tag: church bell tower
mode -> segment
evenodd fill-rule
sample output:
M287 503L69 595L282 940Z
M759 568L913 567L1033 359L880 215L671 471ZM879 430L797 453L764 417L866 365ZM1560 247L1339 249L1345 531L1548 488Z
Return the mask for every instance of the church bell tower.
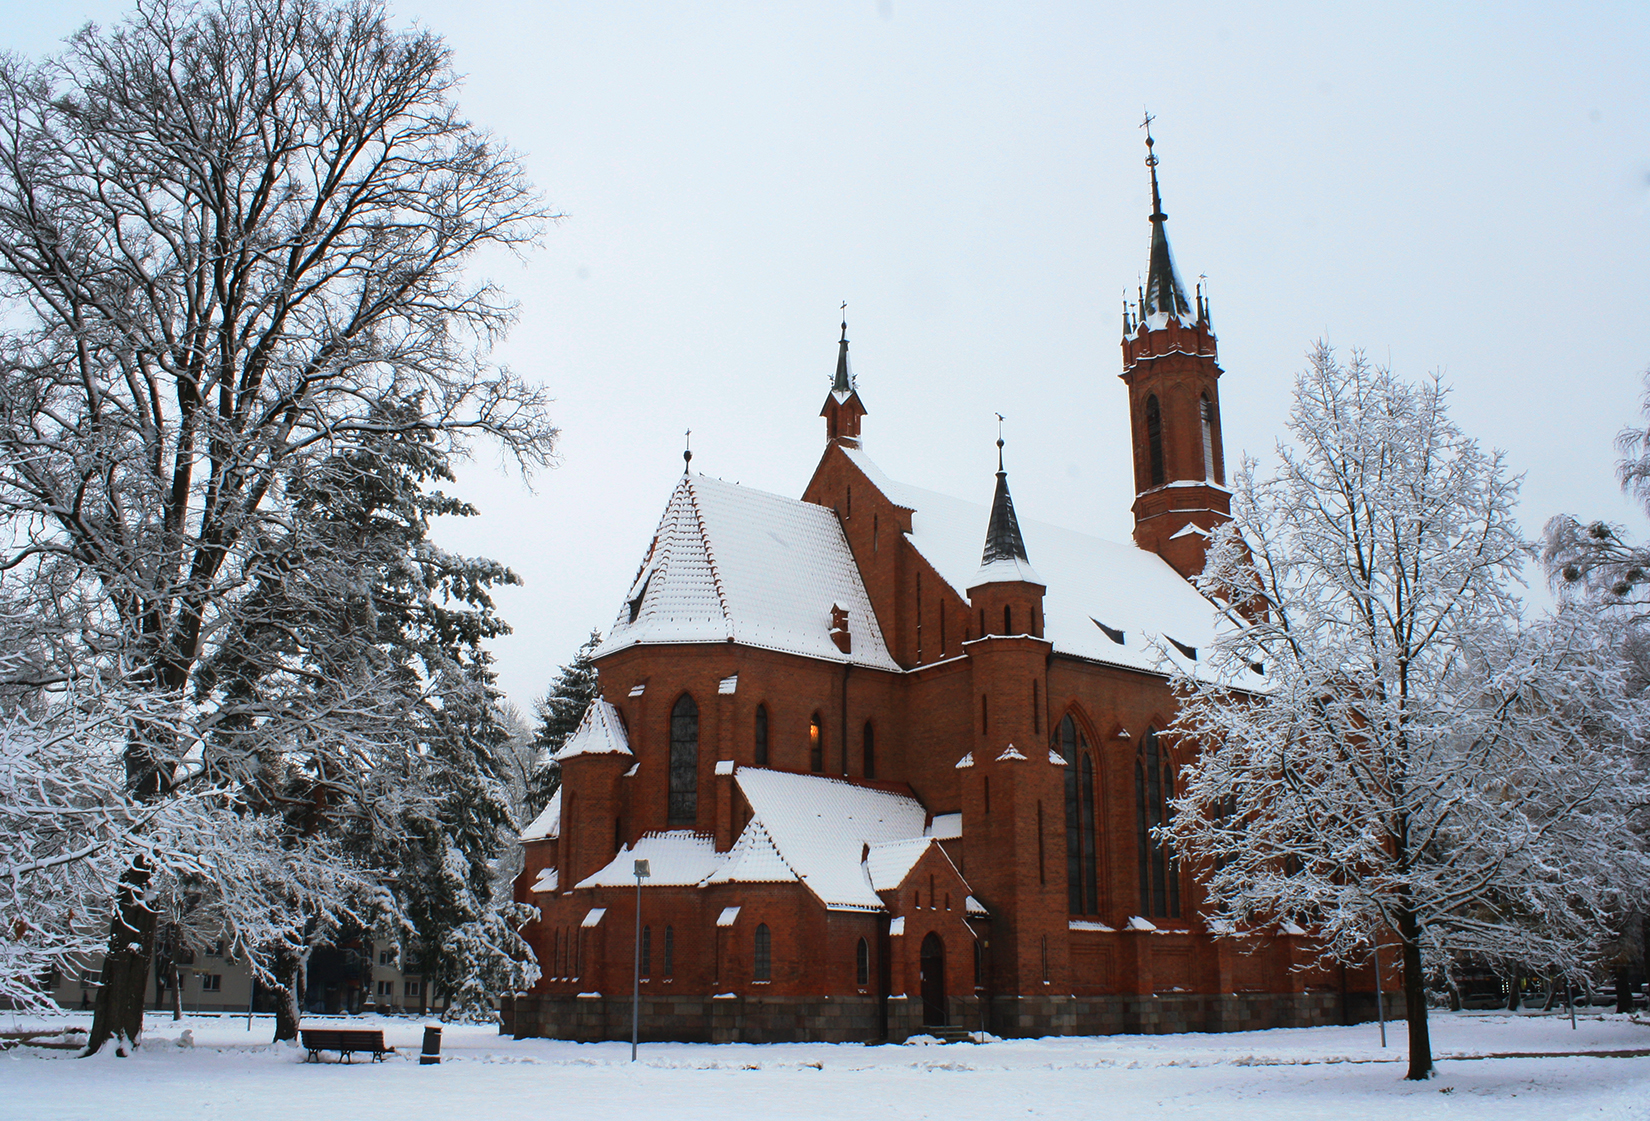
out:
M1121 379L1128 386L1136 492L1134 540L1139 547L1157 553L1189 580L1202 572L1210 531L1230 518L1230 493L1226 490L1220 420L1216 340L1201 283L1190 302L1178 277L1168 243L1148 116L1146 146L1152 198L1150 257L1146 282L1133 305L1124 300Z

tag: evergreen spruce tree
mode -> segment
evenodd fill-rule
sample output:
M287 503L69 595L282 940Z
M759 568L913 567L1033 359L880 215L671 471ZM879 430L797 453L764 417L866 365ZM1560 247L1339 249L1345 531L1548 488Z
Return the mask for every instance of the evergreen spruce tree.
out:
M528 796L529 810L535 815L542 810L560 786L560 769L555 757L566 741L577 729L591 702L599 695L597 673L592 658L602 639L599 631L593 630L570 664L564 665L542 699L534 706L540 718L535 741L541 752L539 763L532 776Z

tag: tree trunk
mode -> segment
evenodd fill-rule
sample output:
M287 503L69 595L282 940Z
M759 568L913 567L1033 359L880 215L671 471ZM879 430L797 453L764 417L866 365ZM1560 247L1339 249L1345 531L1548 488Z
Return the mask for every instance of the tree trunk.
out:
M1431 1052L1418 923L1412 909L1399 913L1399 930L1402 942L1403 976L1409 1043L1409 1066L1405 1078L1412 1080L1423 1080L1432 1077L1434 1070Z
M1634 973L1628 966L1623 964L1616 967L1615 972L1616 1007L1617 1013L1626 1014L1631 1013L1633 1002L1633 994L1632 990Z
M298 990L302 977L301 961L298 954L284 947L278 953L276 965L276 984L275 1003L276 1010L274 1042L298 1039L300 1020Z
M117 1054L123 1057L140 1044L149 967L154 951L157 917L144 898L152 873L146 860L140 857L123 873L117 897L117 909L111 925L110 945L103 964L102 983L98 991L93 1020L84 1056L96 1054L110 1039L116 1042Z
M1515 1012L1519 1011L1522 1005L1521 992L1522 975L1516 968L1511 974L1509 980L1510 993L1506 1010Z
M181 995L182 981L181 970L174 961L171 968L171 974L173 1017L174 1022L182 1020L182 1002Z

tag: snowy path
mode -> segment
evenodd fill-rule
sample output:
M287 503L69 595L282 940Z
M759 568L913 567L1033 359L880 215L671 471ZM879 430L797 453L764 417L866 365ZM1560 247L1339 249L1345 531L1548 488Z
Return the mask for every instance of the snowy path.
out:
M1090 1037L996 1042L979 1046L647 1045L633 1067L625 1044L581 1044L501 1038L485 1027L447 1026L441 1066L418 1066L421 1021L359 1017L351 1026L382 1026L399 1054L385 1063L305 1065L295 1048L265 1046L271 1022L202 1017L152 1019L145 1048L134 1058L77 1060L72 1053L19 1047L0 1054L0 1117L13 1121L39 1119L336 1118L363 1121L440 1117L445 1121L512 1117L693 1118L738 1121L838 1118L1131 1118L1168 1115L1229 1121L1465 1119L1650 1118L1650 1057L1553 1057L1465 1060L1466 1055L1650 1050L1650 1027L1615 1016L1583 1016L1575 1033L1562 1016L1469 1014L1434 1016L1434 1045L1441 1075L1429 1084L1403 1083L1402 1025L1388 1026L1393 1046L1382 1052L1374 1025L1216 1035ZM43 1018L0 1013L0 1032L87 1023L85 1015ZM187 1029L195 1046L176 1045ZM312 1017L312 1027L339 1022Z

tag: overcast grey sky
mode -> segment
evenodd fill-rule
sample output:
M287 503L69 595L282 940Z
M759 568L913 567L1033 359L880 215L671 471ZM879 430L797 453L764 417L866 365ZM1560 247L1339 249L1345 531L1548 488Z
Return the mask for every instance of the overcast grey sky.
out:
M517 633L496 645L502 686L525 710L589 630L613 618L681 467L682 431L692 427L696 470L797 496L824 446L819 410L834 364L838 304L845 299L871 454L892 477L981 502L990 499L996 411L1006 414L1010 481L1022 514L1126 541L1130 525L1126 400L1119 374L1120 301L1146 267L1149 201L1139 118L1151 108L1170 236L1187 285L1205 273L1221 355L1226 449L1266 455L1283 429L1292 379L1313 339L1364 349L1406 376L1445 375L1457 421L1525 474L1521 522L1531 535L1560 510L1643 525L1614 483L1613 435L1637 415L1650 338L1650 4L1345 5L1019 4L854 0L833 3L521 4L420 0L391 6L445 36L466 76L462 108L520 150L535 181L566 217L528 260L483 263L520 300L521 322L498 356L553 389L564 460L527 492L483 452L460 487L484 516L441 533L447 544L509 563L527 583L497 597ZM26 6L13 0L0 15L0 44L27 54L45 53L88 18L109 24L126 5L79 0Z

